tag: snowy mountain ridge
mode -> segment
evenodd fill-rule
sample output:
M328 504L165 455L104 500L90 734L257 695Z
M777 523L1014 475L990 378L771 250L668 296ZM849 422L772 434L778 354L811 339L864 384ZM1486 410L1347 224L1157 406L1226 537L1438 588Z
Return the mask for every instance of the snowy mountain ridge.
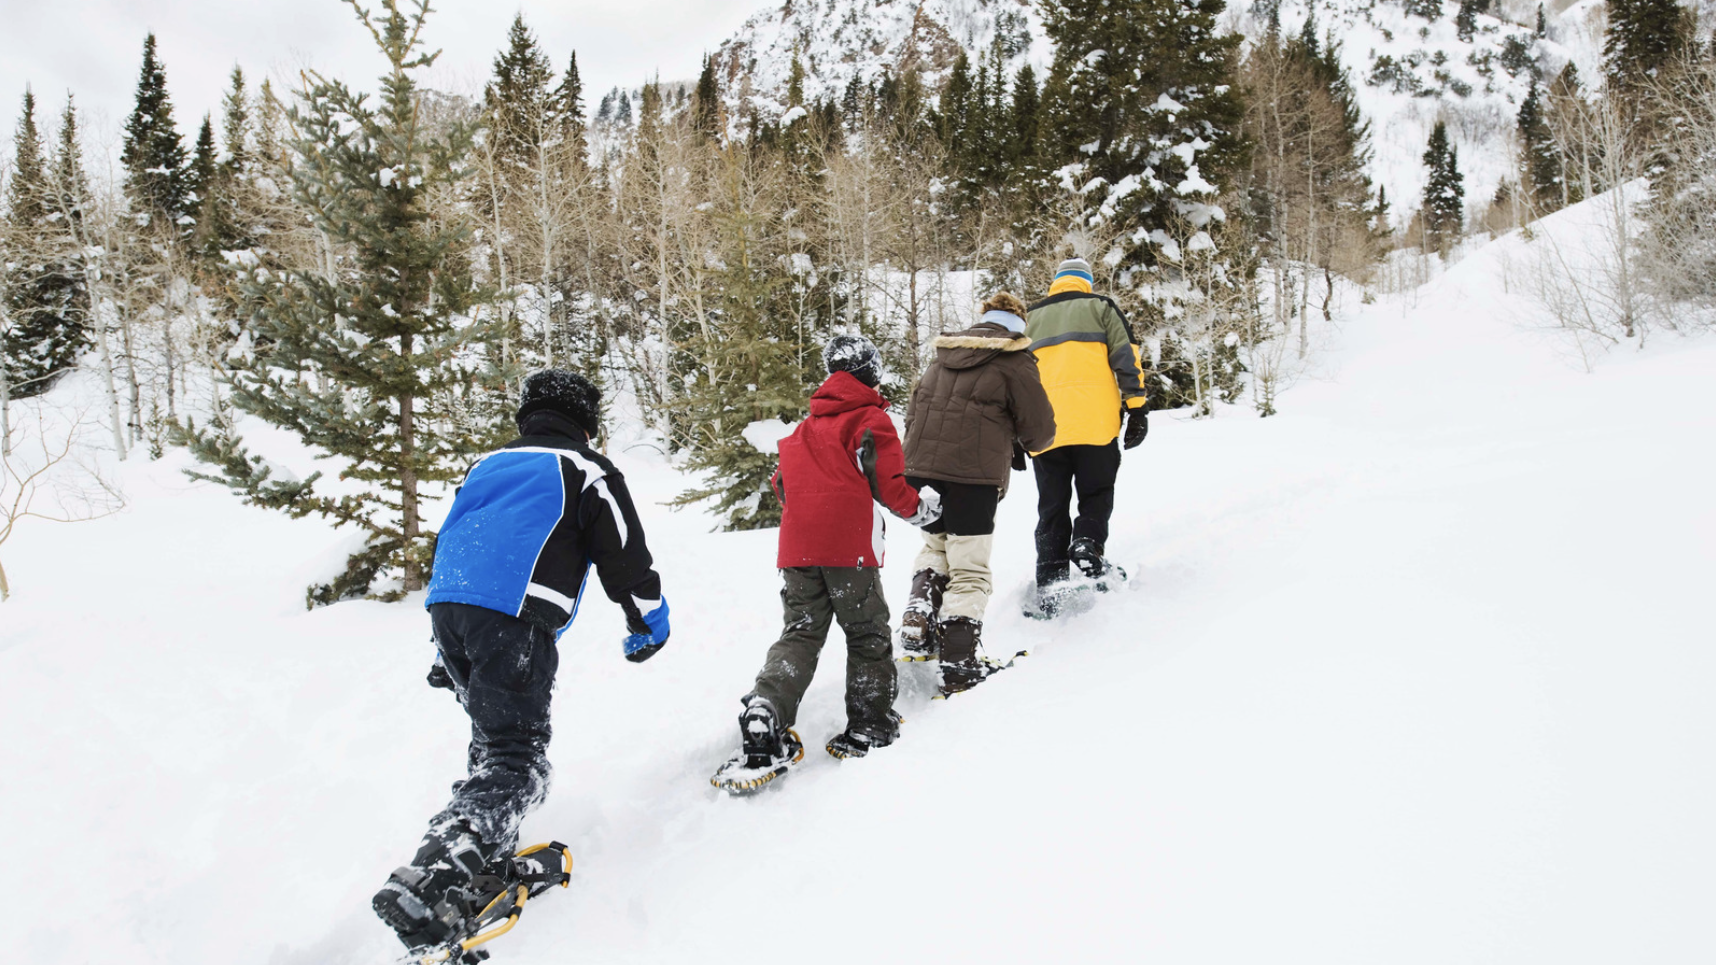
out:
M1535 67L1545 83L1571 60L1586 79L1598 77L1605 6L1601 0L1580 0L1557 11L1555 2L1545 9L1546 37L1536 37L1537 4L1531 0L1495 0L1489 12L1478 14L1471 40L1460 39L1455 24L1459 3L1445 0L1435 21L1412 14L1394 0L1280 0L1279 21L1284 35L1298 36L1308 15L1314 16L1318 41L1335 40L1373 135L1372 179L1388 193L1396 223L1403 225L1417 206L1425 177L1421 158L1433 123L1444 119L1459 151L1469 214L1482 214L1499 184L1516 172L1515 120ZM1029 61L1044 75L1054 56L1037 5L1029 0L789 0L750 19L713 54L730 108L754 107L766 117L782 117L794 57L805 71L804 98L838 100L854 77L865 84L915 65L934 91L961 50L984 54L999 38L1012 70ZM1225 25L1255 43L1268 29L1267 6L1232 2Z

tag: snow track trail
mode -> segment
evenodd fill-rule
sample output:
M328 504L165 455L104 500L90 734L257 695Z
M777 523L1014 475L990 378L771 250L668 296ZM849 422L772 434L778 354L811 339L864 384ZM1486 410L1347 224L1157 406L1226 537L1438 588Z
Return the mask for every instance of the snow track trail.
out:
M776 788L739 800L711 788L707 777L736 746L738 704L780 626L773 532L710 535L708 518L661 507L686 481L660 462L616 450L642 511L676 621L670 644L646 665L623 661L619 612L594 591L561 648L550 802L527 821L523 838L571 845L574 880L492 947L498 963L864 962L1581 963L1716 961L1708 914L1716 904L1716 635L1712 631L1716 342L1659 337L1647 352L1614 351L1590 375L1567 363L1553 338L1527 331L1496 267L1512 238L1473 255L1409 299L1388 299L1341 317L1326 380L1301 382L1267 421L1233 408L1201 422L1158 412L1148 441L1126 456L1110 555L1142 565L1141 586L1061 623L1024 620L1013 592L1030 572L1035 490L1018 474L998 524L989 651L1033 655L956 702L905 696L902 740L859 761L835 762L821 748L842 726L843 648L836 630L798 723L808 758ZM305 613L302 589L344 538L321 524L245 508L220 488L188 482L175 455L127 468L128 511L87 526L21 528L6 552L15 598L0 608L0 825L7 839L0 899L32 913L11 945L20 962L149 965L382 965L397 948L367 907L370 893L403 861L464 764L465 720L449 696L422 683L432 652L419 606L353 603ZM916 534L895 524L886 581L895 618L903 607Z

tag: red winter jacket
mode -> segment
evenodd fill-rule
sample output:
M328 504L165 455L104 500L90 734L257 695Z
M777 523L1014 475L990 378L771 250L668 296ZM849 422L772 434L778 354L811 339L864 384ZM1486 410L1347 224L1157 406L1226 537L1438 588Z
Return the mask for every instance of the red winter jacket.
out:
M884 521L856 457L865 429L872 431L877 451L877 476L882 498L897 515L910 516L918 510L918 493L905 482L902 447L881 395L847 372L836 372L812 395L809 415L779 447L780 463L773 481L784 508L779 540L778 566L881 567L884 554Z

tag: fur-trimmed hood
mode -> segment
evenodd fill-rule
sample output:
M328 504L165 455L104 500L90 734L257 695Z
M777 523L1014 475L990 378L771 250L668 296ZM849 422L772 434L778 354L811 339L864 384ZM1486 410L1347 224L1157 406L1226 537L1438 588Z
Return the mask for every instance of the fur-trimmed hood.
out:
M985 364L1000 354L1027 351L1032 343L1030 338L1013 332L998 323L981 323L965 331L940 335L933 344L941 364L950 369L960 370L973 368Z

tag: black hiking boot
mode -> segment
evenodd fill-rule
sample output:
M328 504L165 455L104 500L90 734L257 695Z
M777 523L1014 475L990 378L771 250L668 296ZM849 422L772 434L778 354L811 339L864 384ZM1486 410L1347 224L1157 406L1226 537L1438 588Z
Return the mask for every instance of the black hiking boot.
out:
M862 758L872 749L887 746L898 738L899 726L903 721L903 717L890 709L888 722L882 725L872 724L850 724L846 730L829 741L825 749L832 756L838 759Z
M781 726L777 712L771 702L760 696L753 694L744 698L745 710L740 714L741 749L719 768L710 783L733 794L749 794L784 774L804 758L804 745L793 730Z
M1080 538L1073 541L1069 553L1073 565L1085 577L1094 582L1097 589L1104 590L1126 581L1126 572L1108 560L1103 554L1103 547L1090 538Z
M410 864L396 869L372 899L372 908L408 948L420 948L442 943L457 934L463 922L481 910L477 903L486 902L478 881L491 861L487 849L468 826L459 821L441 833L431 832Z

